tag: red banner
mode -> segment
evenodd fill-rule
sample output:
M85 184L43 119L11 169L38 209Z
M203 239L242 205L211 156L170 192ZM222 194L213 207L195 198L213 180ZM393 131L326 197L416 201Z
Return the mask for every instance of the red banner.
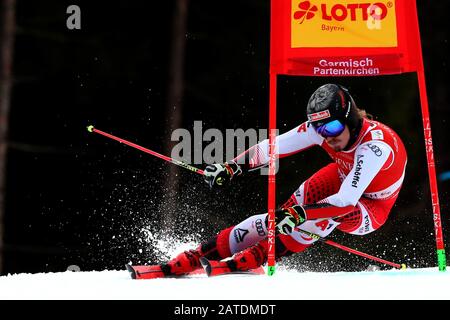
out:
M277 0L272 2L271 27L271 71L277 74L319 76L373 76L416 71L420 69L422 63L420 45L420 40L415 1L411 0L385 0L370 2L359 0Z

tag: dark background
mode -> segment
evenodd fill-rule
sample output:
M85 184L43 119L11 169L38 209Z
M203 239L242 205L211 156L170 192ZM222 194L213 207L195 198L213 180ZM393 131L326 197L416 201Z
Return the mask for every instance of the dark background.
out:
M239 222L246 217L266 210L267 177L251 174L233 182L232 187L220 192L210 190L200 177L188 171L178 170L178 183L175 190L166 188L170 164L86 131L89 124L159 152L167 150L173 118L168 104L175 1L33 1L17 0L14 63L14 82L11 105L7 170L3 273L63 271L70 265L77 265L83 270L123 269L124 263L155 263L161 260L153 238L182 241L192 234L195 241L205 240L223 228ZM182 100L174 106L181 111L181 127L192 130L194 120L203 120L203 129L252 128L268 128L269 1L251 0L213 2L204 0L188 1L183 68L184 87ZM387 223L378 231L363 238L335 232L331 237L335 241L396 262L404 262L413 267L436 267L434 233L416 75L406 75L371 78L333 78L279 77L278 128L284 132L305 120L305 105L311 93L321 84L334 81L349 87L358 105L396 130L403 139L408 150L409 162L404 187ZM418 1L418 7L437 170L438 175L450 170L450 160L446 147L449 143L447 124L449 118L447 14L450 4L445 1ZM323 271L365 270L372 262L318 243L306 252L287 259L284 263L302 270ZM277 203L282 204L302 181L330 161L323 151L313 149L280 161L281 167L277 179ZM450 180L439 180L443 226L446 240L450 239L448 209ZM73 3L81 7L81 30L68 30L66 8ZM170 232L162 227L168 216L175 221L175 227ZM167 195L176 191L176 199Z

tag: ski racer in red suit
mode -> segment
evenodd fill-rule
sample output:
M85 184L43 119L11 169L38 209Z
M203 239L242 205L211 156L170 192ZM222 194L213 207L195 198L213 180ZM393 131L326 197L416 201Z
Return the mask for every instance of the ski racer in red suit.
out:
M310 98L307 107L307 121L276 138L277 154L281 157L288 156L316 145L322 147L334 161L322 168L301 184L284 205L276 211L276 259L305 250L317 240L300 231L305 230L323 237L327 236L336 228L344 232L361 236L372 232L384 224L397 198L404 179L407 156L403 143L394 131L380 122L369 120L364 110L358 109L347 88L334 84L326 84L317 89ZM161 265L161 276L185 274L201 267L200 258L204 257L209 260L216 260L225 271L242 271L256 268L265 263L268 249L267 238L267 213L252 216L238 224L221 231L217 236L201 244L197 249L183 252L166 264ZM208 165L205 170L205 179L211 187L222 187L237 176L266 165L269 160L269 148L268 139L251 148L236 158L223 164Z

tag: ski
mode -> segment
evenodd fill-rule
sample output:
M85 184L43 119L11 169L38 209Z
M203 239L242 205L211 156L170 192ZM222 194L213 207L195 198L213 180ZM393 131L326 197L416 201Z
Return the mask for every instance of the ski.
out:
M137 265L135 266L127 264L125 265L128 272L131 278L136 280L147 279L170 278L182 278L189 277L195 275L203 275L205 274L209 277L221 275L243 274L248 275L261 275L265 274L264 270L262 267L245 271L237 270L231 270L227 265L226 261L220 261L208 260L205 258L201 258L200 261L203 267L183 275L166 275L162 270L160 265Z
M131 278L136 280L145 279L168 278L178 278L187 277L193 275L198 275L205 274L204 269L200 268L189 273L182 275L166 275L162 270L160 265L153 265L149 266L145 265L139 265L135 266L126 264L126 268L129 273Z
M252 275L264 275L265 273L264 269L261 266L255 269L245 270L246 271L238 270L232 270L227 262L228 261L219 261L209 260L203 257L200 260L200 261L208 277L223 275L239 274Z

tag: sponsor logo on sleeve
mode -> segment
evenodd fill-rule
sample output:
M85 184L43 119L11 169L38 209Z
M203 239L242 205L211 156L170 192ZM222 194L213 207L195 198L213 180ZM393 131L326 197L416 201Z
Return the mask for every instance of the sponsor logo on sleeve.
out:
M364 218L364 225L359 228L359 234L365 234L369 232L370 232L370 220L368 215L365 215Z
M373 140L384 140L384 136L382 130L372 130L371 132L371 136Z
M383 153L382 152L380 148L376 145L369 143L367 145L372 152L378 157L382 156Z
M262 219L257 219L255 223L256 229L259 236L265 236L266 234L264 230L263 225Z
M352 187L357 188L360 180L361 173L363 162L364 164L363 157L365 156L361 155L357 155L357 159L356 164L355 171L353 175L352 183Z
M306 122L302 124L301 124L298 129L297 132L306 132L307 130L307 124Z
M249 232L247 229L244 229L238 228L234 230L234 237L237 243L239 243L243 242L245 237Z

